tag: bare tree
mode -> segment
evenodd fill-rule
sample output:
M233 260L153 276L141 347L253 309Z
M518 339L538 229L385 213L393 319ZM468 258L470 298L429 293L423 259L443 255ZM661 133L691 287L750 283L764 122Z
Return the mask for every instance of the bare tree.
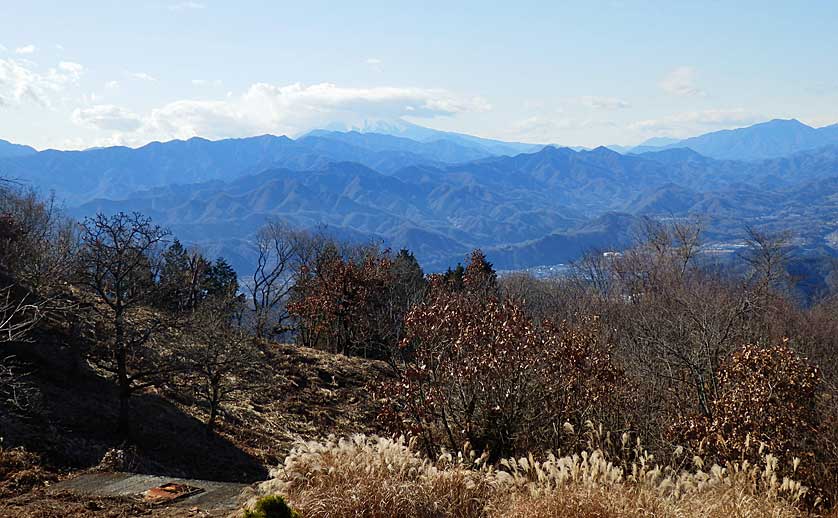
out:
M43 303L34 302L30 293L23 293L23 290L15 286L9 286L0 290L0 343L18 341L22 339L40 319L43 314L42 309Z
M701 228L697 224L678 223L671 225L648 225L646 237L635 247L612 261L609 284L614 291L608 300L607 318L613 325L619 348L634 372L639 373L649 391L649 402L667 403L660 398L652 399L655 394L671 394L668 404L675 405L675 412L694 411L709 416L712 408L711 403L718 395L718 374L723 358L737 346L751 339L749 323L753 313L752 294L744 284L706 270L699 262Z
M747 235L745 239L746 251L743 257L750 267L749 277L751 281L762 292L772 289L787 291L790 287L790 278L786 270L790 252L789 248L792 238L790 232L770 233L762 231L748 225L745 229Z
M50 288L67 281L72 272L73 257L78 247L78 236L77 227L72 220L64 216L53 195L43 199L34 192L8 189L0 189L0 265L15 276L19 280L42 294Z
M73 223L61 214L56 205L53 196L43 201L32 191L23 191L0 177L0 342L18 341L42 317L52 302L46 288L65 282L72 267L72 256L75 250L76 234L72 229ZM49 310L60 310L56 306Z
M30 332L47 313L63 309L54 305L54 301L43 293L47 288L63 281L71 268L69 239L72 233L68 232L69 220L58 215L52 198L43 203L32 191L22 192L7 181L0 179L0 345L28 341ZM14 411L30 411L39 394L37 388L26 379L28 375L27 368L13 356L2 356L6 351L0 350L0 404Z
M28 334L41 318L43 314L43 304L30 301L31 295L15 285L0 290L0 344L26 340ZM25 379L27 374L13 356L0 357L0 402L17 411L28 411L38 395L38 390Z
M103 304L101 310L112 324L114 335L110 348L110 353L103 363L103 368L115 374L119 389L119 415L118 428L121 433L128 433L130 415L129 398L135 390L159 383L158 376L166 370L154 365L152 353L145 347L151 337L160 327L160 321L153 319L143 324L128 318L131 311L150 300L155 286L158 264L158 247L170 233L158 226L152 224L150 219L137 213L129 214L119 213L109 218L101 214L85 220L82 235L83 245L79 258L82 283L93 290Z
M251 337L240 327L233 324L233 317L229 303L219 300L204 305L192 315L190 332L185 346L182 352L185 362L186 379L196 397L207 405L209 412L206 428L208 433L212 433L223 404L234 400L236 396L258 386L259 380L257 369L259 362L259 352L254 345Z
M587 252L578 260L571 264L571 273L570 277L576 284L590 288L601 294L608 294L612 292L612 263L614 259L620 257L620 253L618 252L595 249Z
M3 404L15 412L30 412L36 406L40 393L36 386L26 379L29 374L21 364L12 355L4 358L0 358L0 404Z
M255 335L259 338L268 338L282 333L288 329L283 324L289 317L286 304L299 273L301 265L310 262L315 255L319 240L307 232L295 230L283 222L274 220L266 223L258 232L255 244L257 255L256 267L253 274L245 286L253 311Z

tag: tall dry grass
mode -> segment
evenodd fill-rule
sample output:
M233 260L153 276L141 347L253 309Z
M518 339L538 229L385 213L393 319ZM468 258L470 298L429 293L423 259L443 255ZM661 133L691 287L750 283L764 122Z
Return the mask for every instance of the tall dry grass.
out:
M344 439L331 438L322 442L299 442L281 465L272 472L272 478L258 486L255 496L281 494L306 517L355 518L506 517L635 517L639 516L706 517L793 517L805 515L796 505L807 490L798 483L778 476L776 459L767 455L762 465L756 466L743 462L703 469L700 459L691 459L692 470L659 466L641 449L629 464L618 465L608 460L601 449L565 456L548 455L543 459L534 458L506 459L496 466L487 465L486 459L469 452L447 453L432 461L417 452L412 442L359 435Z

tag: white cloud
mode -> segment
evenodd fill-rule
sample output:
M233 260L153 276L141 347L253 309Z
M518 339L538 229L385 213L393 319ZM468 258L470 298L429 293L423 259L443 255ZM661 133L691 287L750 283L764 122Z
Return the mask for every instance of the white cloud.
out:
M57 68L50 68L47 73L46 77L50 83L60 88L54 88L57 90L61 90L68 85L77 85L84 71L84 67L80 64L73 62L60 62Z
M672 95L683 96L705 96L706 92L697 87L695 83L695 71L692 67L682 66L674 69L670 72L659 82L659 86L666 92Z
M128 77L138 80L145 81L156 81L157 79L149 74L142 72L134 72L132 73L127 73Z
M629 125L630 129L646 134L666 134L676 137L684 137L710 130L738 127L755 123L766 119L765 116L739 108L732 109L716 109L686 112L656 119L641 120Z
M131 132L140 128L143 122L139 116L123 108L112 105L98 105L90 108L78 108L73 111L71 118L74 123L81 126L109 131Z
M105 88L111 90L119 88L120 84L119 81L113 80L112 80L105 83Z
M69 76L77 80L81 76L84 71L84 67L80 64L73 62L65 62L59 62L58 68L64 73L69 74Z
M0 60L0 97L5 105L20 104L27 101L33 102L44 107L50 107L54 96L61 93L69 86L78 84L80 78L84 71L84 67L78 63L68 62L60 62L57 68L51 68L45 73L38 72L32 63L25 60L20 61L10 60Z
M5 52L9 49L2 44L0 44L0 52Z
M578 99L582 104L588 107L596 109L614 110L628 108L631 106L629 102L619 98L611 97L585 96Z
M34 45L30 44L28 45L16 48L15 51L18 54L23 55L27 55L32 54L36 51L36 47Z
M306 86L298 83L282 86L257 82L241 94L213 101L185 99L166 104L140 116L126 109L108 105L75 111L72 118L77 124L109 131L124 132L118 136L124 143L143 144L152 140L184 139L196 136L211 138L237 137L264 133L294 134L335 122L357 125L369 120L390 120L405 116L430 118L468 111L480 111L492 108L480 97L464 98L442 90L414 88L380 87L366 88L344 88L328 83Z
M169 5L168 9L172 11L176 11L191 10L202 9L206 8L206 5L202 3L194 1L185 1L178 3Z

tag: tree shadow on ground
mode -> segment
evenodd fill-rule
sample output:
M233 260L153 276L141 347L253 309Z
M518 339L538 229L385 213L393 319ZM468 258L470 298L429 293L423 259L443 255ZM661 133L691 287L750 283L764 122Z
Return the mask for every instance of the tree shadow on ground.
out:
M25 380L38 391L38 405L27 412L19 412L0 401L0 434L5 448L20 446L41 455L44 462L58 469L76 470L96 467L110 449L123 450L124 463L114 469L178 477L237 482L251 482L265 479L268 471L257 459L224 436L207 434L203 423L157 393L143 393L131 398L132 430L128 438L116 434L118 398L114 383L86 369L68 368L70 353L62 359L62 349L54 344L30 344L16 348L23 370L30 373ZM50 358L40 353L50 350Z

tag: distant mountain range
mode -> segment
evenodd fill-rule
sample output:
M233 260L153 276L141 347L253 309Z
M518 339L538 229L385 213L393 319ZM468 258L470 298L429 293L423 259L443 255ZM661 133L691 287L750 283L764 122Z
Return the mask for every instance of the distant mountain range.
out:
M155 142L136 149L121 147L98 148L82 151L65 151L47 150L37 153L33 149L23 146L9 148L9 154L0 154L0 175L23 179L41 188L55 190L71 204L79 204L94 198L122 198L136 191L173 184L195 183L218 179L229 180L273 168L308 170L323 168L334 162L356 162L387 174L411 165L440 166L449 163L465 162L496 155L498 150L524 149L537 150L542 146L510 144L476 138L472 141L456 134L438 133L451 138L422 141L382 134L317 130L294 140L284 136L265 135L257 137L211 141L200 138L162 143Z
M838 143L838 124L819 128L813 128L794 119L788 120L775 120L758 124L745 128L718 131L674 142L648 141L630 151L636 153L675 148L688 148L708 157L720 159L741 160L755 160L781 157Z
M424 127L401 120L394 121L375 121L367 122L360 127L354 128L342 128L339 132L369 133L390 135L405 138L423 143L441 141L451 142L464 147L476 148L489 155L512 155L522 153L534 152L543 147L543 145L503 141L478 137L461 133L442 131Z
M5 158L18 157L38 153L34 148L28 146L10 143L10 142L0 139L0 159Z
M838 177L838 145L784 158L755 162L714 160L682 148L638 155L622 155L605 148L584 151L547 147L536 153L486 158L459 164L410 166L385 174L356 162L337 162L308 170L277 168L231 180L167 186L136 193L122 200L95 199L73 210L80 215L129 209L145 212L188 240L221 246L250 232L268 217L279 217L297 226L312 227L321 224L348 234L414 250L425 265L438 270L455 261L473 247L485 247L502 269L566 262L587 248L619 248L628 244L637 217L683 217L695 214L704 215L718 239L734 239L748 220L758 219L765 223L784 214L789 225L795 221L791 214L806 212L823 225L805 230L813 242L821 242L836 224L828 219L838 214L828 195L815 205L805 202L805 192L817 187L811 183Z
M399 135L370 132L371 126L350 131L316 130L295 139L271 136L210 141L199 138L152 144L136 149L117 147L79 151L36 151L29 148L0 146L17 154L0 154L0 175L22 179L43 190L54 190L77 216L131 209L144 212L171 229L182 239L229 258L242 271L247 271L253 254L247 241L267 217L278 217L302 228L326 225L330 231L347 239L380 241L393 248L410 247L428 270L439 270L456 263L473 247L482 247L499 268L512 269L571 261L588 249L620 249L630 244L642 217L662 219L701 216L713 243L740 241L745 224L796 231L801 246L838 256L838 143L831 140L835 126L814 129L795 121L773 121L739 130L712 133L684 141L653 140L625 155L604 147L584 150L503 142L432 130L409 124L375 128ZM707 152L735 156L735 160L707 157ZM758 155L784 152L784 156L756 159Z

